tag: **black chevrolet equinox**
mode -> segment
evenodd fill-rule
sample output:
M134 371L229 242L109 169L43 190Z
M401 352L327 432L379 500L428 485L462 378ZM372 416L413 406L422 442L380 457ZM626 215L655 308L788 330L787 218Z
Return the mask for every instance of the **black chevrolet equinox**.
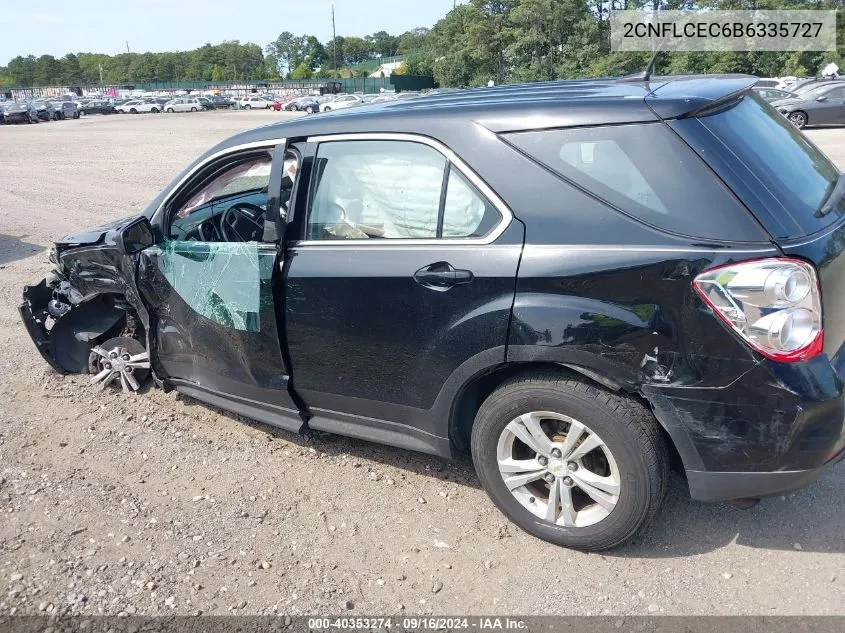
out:
M683 469L693 499L746 504L807 485L843 456L845 445L845 177L819 149L751 90L754 77L699 76L630 81L568 81L456 91L273 124L238 135L212 148L184 171L138 216L61 239L51 252L55 271L23 291L22 320L44 359L58 371L90 373L93 386L134 391L145 380L284 429L328 431L446 457L470 450L481 483L499 509L524 530L553 543L585 550L607 549L628 540L656 514L666 495L669 464Z

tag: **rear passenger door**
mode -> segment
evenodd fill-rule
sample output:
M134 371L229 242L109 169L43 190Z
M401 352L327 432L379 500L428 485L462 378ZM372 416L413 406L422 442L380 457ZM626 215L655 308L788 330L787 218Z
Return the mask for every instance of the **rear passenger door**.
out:
M310 409L310 427L433 452L444 450L448 415L437 415L435 404L444 384L463 369L470 372L481 357L503 363L516 274L523 238L522 225L512 220L511 211L479 177L447 148L431 139L405 134L358 134L309 139L299 183L285 262L283 300L293 388Z

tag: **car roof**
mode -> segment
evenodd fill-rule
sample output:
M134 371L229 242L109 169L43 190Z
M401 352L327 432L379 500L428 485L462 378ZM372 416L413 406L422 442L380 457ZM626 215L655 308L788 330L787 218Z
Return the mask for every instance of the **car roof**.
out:
M460 122L480 125L495 133L577 126L657 121L679 117L704 108L731 95L749 90L758 79L749 75L656 76L649 81L621 81L617 79L571 80L532 83L459 90L369 105L365 107L332 111L313 118L300 118L268 125L230 137L208 152L216 152L236 145L276 138L294 138L341 133L372 132L407 132L435 136L440 128Z

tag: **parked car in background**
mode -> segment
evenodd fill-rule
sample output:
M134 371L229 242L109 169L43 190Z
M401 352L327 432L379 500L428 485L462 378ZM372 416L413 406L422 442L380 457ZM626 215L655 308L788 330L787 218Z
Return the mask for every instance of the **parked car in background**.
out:
M769 87L760 87L756 86L752 89L765 100L770 102L781 99L792 97L792 93L787 91Z
M76 105L73 101L65 100L63 101L53 101L53 103L57 120L72 119L78 119L80 116Z
M121 113L135 114L142 113L159 113L161 110L161 106L157 103L159 102L142 99L137 100L130 100L116 107L116 112Z
M360 105L363 103L361 96L352 94L341 95L330 101L320 104L319 109L320 112L326 112L343 109Z
M811 78L798 81L793 84L789 87L788 91L793 94L799 95L810 90L812 90L822 85L834 83L840 83L840 85L845 85L842 79L824 78Z
M115 107L109 102L98 100L91 100L78 108L79 113L82 115L103 114L104 115L117 113Z
M267 109L272 107L272 102L265 98L260 96L247 96L239 100L240 107L243 109Z
M210 109L226 109L230 108L234 105L234 101L230 98L225 96L219 95L208 97L210 104Z
M809 125L845 124L845 82L838 81L816 85L812 88L786 98L773 101L770 104L774 107L798 128L802 129Z
M4 113L4 122L8 124L17 123L38 123L40 120L36 109L30 102L8 102L3 105Z
M780 80L776 78L761 78L756 81L755 87L768 88L775 88L780 82Z
M165 112L169 113L180 112L196 112L203 109L201 102L195 97L180 97L171 100L164 104L163 108Z
M50 101L40 99L38 100L34 100L32 103L36 110L38 118L42 121L52 121L56 120L56 112L53 103Z

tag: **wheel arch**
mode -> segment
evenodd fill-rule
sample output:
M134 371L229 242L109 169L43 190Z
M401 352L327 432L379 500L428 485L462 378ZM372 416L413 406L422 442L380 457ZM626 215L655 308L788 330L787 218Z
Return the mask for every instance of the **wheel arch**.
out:
M513 380L530 376L543 376L566 377L584 382L603 390L619 393L639 403L651 411L656 423L666 437L666 443L670 452L669 456L670 464L674 467L686 466L689 459L678 450L687 446L688 438L679 436L682 431L677 427L669 428L655 411L650 400L637 391L632 390L605 376L586 367L550 361L524 361L501 363L478 372L465 381L453 399L448 418L448 435L455 454L461 454L467 452L476 415L483 402L501 386Z

